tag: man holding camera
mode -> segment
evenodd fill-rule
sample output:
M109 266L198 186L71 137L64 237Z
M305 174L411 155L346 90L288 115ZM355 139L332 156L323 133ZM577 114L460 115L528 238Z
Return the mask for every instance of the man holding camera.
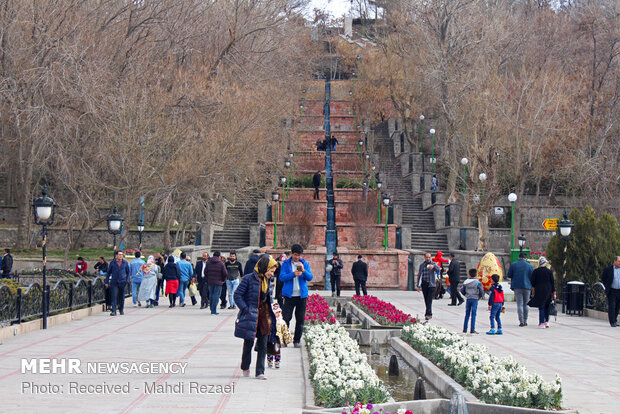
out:
M332 294L332 297L340 296L341 288L341 270L343 267L343 263L341 259L340 260L339 255L336 251L333 255L333 259L329 263L331 264L332 268L330 272L330 278Z
M296 322L293 342L296 348L300 348L300 342L303 332L304 323L308 292L307 282L311 281L313 277L310 266L301 256L303 253L303 247L298 244L294 244L291 248L291 256L282 263L279 279L283 282L282 293L284 302L283 317L288 327L295 309Z

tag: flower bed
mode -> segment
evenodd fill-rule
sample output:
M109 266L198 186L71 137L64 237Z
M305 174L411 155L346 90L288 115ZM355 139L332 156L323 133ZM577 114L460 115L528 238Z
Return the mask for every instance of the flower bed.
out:
M336 317L332 312L328 304L323 297L317 294L313 294L308 296L306 309L305 320L307 322L310 324L323 323L334 324L336 321Z
M512 357L502 358L490 355L486 346L470 344L461 336L442 328L425 324L416 324L403 327L401 337L415 349L422 353L438 366L442 368L458 382L463 385L485 403L498 404L521 407L547 409L559 409L562 401L561 381L558 375L553 383L545 382L540 375L528 373L526 369L515 361Z
M360 401L364 403L382 403L387 401L390 396L384 385L367 361L366 355L361 353L357 344L339 324L318 323L309 326L304 335L310 359L310 379L314 387L316 404L322 405L326 407L340 407Z
M385 414L393 414L380 408L378 412L371 403L365 404L359 402L351 407L347 407L349 411L343 411L343 414L380 414L378 413ZM397 410L394 414L413 414L413 411L405 409L406 408L402 408Z
M393 326L404 325L410 323L416 323L417 321L414 317L401 311L391 304L383 301L373 296L362 296L354 295L352 299L353 303L360 308L380 324L388 326Z

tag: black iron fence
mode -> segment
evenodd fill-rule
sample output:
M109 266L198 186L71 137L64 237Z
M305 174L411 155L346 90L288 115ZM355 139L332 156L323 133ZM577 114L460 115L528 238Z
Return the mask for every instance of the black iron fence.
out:
M57 280L49 290L49 306L48 315L52 315L81 308L89 307L106 301L106 290L103 277L97 277L90 279L79 278L75 283L71 280ZM14 294L8 286L0 286L0 325L20 324L22 322L42 317L42 287L40 283L35 282L30 284L25 288L20 286ZM131 294L131 286L125 292L125 298Z

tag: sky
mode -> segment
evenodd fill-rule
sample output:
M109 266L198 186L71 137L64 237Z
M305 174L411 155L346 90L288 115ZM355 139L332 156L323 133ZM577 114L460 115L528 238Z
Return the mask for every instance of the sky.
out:
M350 0L311 0L306 13L310 13L315 8L324 9L329 11L334 18L339 18L349 11L350 7Z

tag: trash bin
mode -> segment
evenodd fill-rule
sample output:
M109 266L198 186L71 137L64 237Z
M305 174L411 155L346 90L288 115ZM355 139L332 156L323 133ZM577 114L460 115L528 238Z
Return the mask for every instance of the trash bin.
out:
M584 307L585 301L585 293L586 287L584 283L579 281L571 281L567 283L567 298L566 315L574 315L583 316Z
M413 259L409 258L408 259L408 279L407 290L409 291L413 291L414 289L415 279L414 281L415 274L414 263Z
M530 256L530 249L523 248L525 249L511 249L511 263L512 263L516 262L519 258L520 253L525 253L527 258L531 257Z

